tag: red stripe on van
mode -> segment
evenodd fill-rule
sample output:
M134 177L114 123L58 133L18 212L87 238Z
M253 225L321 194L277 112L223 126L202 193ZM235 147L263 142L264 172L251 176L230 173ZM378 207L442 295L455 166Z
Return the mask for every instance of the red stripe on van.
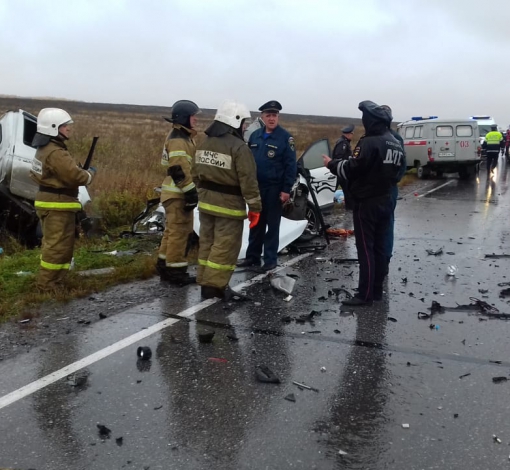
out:
M404 145L418 146L422 146L427 145L427 141L408 141L404 143L406 144Z

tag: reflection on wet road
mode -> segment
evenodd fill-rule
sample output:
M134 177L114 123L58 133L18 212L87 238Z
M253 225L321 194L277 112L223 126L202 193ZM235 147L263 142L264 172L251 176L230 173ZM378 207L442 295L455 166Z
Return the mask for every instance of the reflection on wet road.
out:
M488 179L483 169L476 180L441 179L416 182L402 190L396 216L396 244L383 301L355 311L339 309L343 293L336 294L333 288L355 289L358 265L339 261L356 257L353 239L340 240L322 252L313 253L284 270L297 280L290 303L263 278L246 290L252 301L212 304L146 338L93 363L77 375L56 381L0 410L0 467L14 468L89 469L407 469L507 468L510 427L506 418L508 384L494 384L492 377L508 376L510 346L508 340L509 322L488 319L478 312L450 308L422 320L417 312L429 313L432 300L448 307L469 303L469 297L477 297L509 314L510 308L498 284L508 282L510 259L485 258L485 254L508 252L509 173L502 160L497 172ZM29 352L0 363L0 388L2 396L165 319L165 313L173 316L200 303L197 286L189 286L91 325L80 335L64 335ZM266 365L280 378L281 384L263 383L256 380L256 369ZM350 229L350 215L340 211L328 217L333 223ZM135 357L139 345L150 347L153 354L148 362ZM212 343L201 343L197 336L205 330L215 331ZM98 423L111 429L109 437L99 435ZM234 282L243 282L253 275L238 272ZM452 264L457 268L456 276L446 274ZM441 248L442 254L435 256L426 253ZM307 384L318 392L294 384Z

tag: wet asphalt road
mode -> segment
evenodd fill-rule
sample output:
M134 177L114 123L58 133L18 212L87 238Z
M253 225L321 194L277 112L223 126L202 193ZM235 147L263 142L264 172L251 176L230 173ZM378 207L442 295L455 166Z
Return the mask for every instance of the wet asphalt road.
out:
M464 310L448 310L427 320L418 319L418 312L428 313L433 299L447 307L470 303L468 297L477 297L510 314L510 309L497 284L510 281L510 259L484 259L487 253L510 253L508 216L510 201L507 191L510 174L502 160L496 176L488 181L483 167L478 180L467 182L453 178L423 181L404 188L397 209L395 251L384 300L355 311L342 311L333 288L344 287L351 291L356 286L357 264L337 262L342 258L356 258L354 239L340 240L321 252L313 253L284 270L298 279L290 303L264 279L245 290L253 301L195 307L199 311L142 340L109 355L76 373L84 383L75 387L72 379L61 379L0 409L0 467L26 469L416 469L497 469L510 467L510 422L507 417L510 382L493 384L493 376L510 377L509 323ZM200 303L197 286L190 286L126 309L81 329L79 333L64 334L0 363L0 398L30 383L164 320L166 314L177 314ZM281 384L259 383L254 376L259 365L266 365L280 377ZM149 362L137 360L136 350L139 345L149 346L154 354ZM197 334L205 329L216 331L212 344L198 343ZM335 225L350 228L349 215L332 216ZM297 317L317 311L311 322L297 323ZM98 422L112 430L108 438L99 436ZM453 264L459 269L455 277L446 276L447 267ZM426 249L444 248L441 256L426 255ZM255 275L245 272L234 275L239 283ZM318 392L297 387L293 380L314 387ZM74 322L72 310L64 318ZM297 255L288 255L280 261L290 260ZM284 399L293 393L295 402Z

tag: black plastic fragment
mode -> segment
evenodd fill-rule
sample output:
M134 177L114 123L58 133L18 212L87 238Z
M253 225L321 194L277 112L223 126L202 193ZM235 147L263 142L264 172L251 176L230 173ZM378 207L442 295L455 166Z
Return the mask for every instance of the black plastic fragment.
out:
M392 317L388 317L387 319L392 322L397 322L398 320L396 318Z
M202 343L211 343L214 337L215 333L214 331L206 331L198 334L199 342Z
M292 402L296 402L296 398L294 394L292 393L284 397L284 399L289 401Z
M105 438L109 438L111 434L112 431L107 427L106 426L101 424L97 424L97 429L98 427L100 437Z
M458 379L461 379L471 375L471 373L467 373L458 377L460 378Z
M259 382L268 383L274 383L278 384L281 383L281 382L278 376L270 369L266 366L259 366L256 370L256 377Z
M137 350L137 355L140 359L145 360L149 360L152 356L152 352L150 348L146 346L139 346Z
M123 445L123 437L116 438L116 443L119 447Z
M500 376L498 377L493 377L492 379L493 383L497 384L505 382L509 379L508 378L504 376Z

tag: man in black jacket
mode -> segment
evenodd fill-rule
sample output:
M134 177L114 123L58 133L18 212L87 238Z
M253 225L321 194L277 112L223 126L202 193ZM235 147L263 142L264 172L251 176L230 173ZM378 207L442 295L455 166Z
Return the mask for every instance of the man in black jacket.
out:
M391 114L387 107L382 107L371 101L364 101L359 104L366 135L361 139L350 158L339 162L323 156L324 163L331 172L338 176L342 185L348 185L354 204L353 216L356 244L360 269L358 291L355 297L342 301L344 305L355 306L370 305L374 299L379 301L382 297L382 284L388 268L388 261L385 244L385 238L393 210L391 191L400 169L404 162L404 150L401 144L390 132Z

